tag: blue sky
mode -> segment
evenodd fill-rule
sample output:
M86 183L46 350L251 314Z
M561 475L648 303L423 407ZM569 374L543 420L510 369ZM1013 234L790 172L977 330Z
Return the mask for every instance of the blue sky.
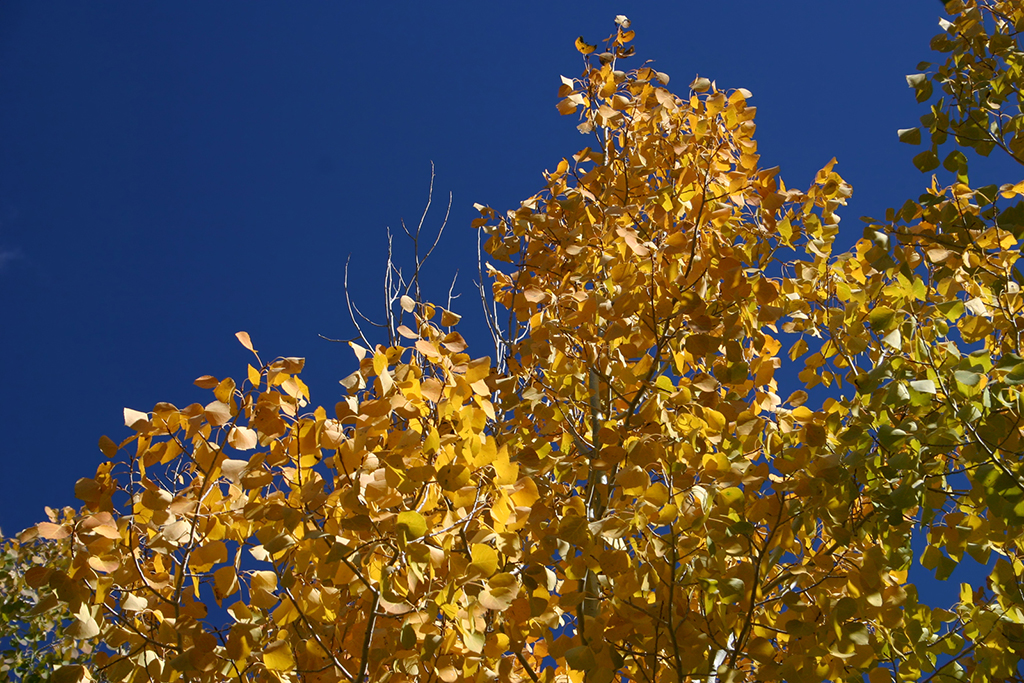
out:
M350 350L317 337L353 337L342 298L342 264L352 254L351 293L369 312L380 311L386 227L417 220L425 200L432 161L436 167L435 208L453 194L452 216L429 275L427 297L442 298L457 267L469 342L488 354L472 285L475 274L474 201L509 210L541 187L541 174L587 143L555 109L559 75L578 76L583 64L572 43L580 33L593 43L611 33L615 14L629 15L637 33L635 67L647 58L672 77L670 86L680 93L698 72L725 87L752 90L763 166L779 166L788 185L805 187L832 156L856 191L842 223L844 245L860 236L860 215L877 215L920 193L927 180L909 164L916 149L897 142L895 129L913 126L922 112L903 78L924 60L942 8L935 0L832 2L813 1L416 3L269 2L81 3L2 0L0 11L0 349L6 362L1 400L0 528L10 534L41 519L43 506L73 504L73 482L96 471L99 435L124 438L122 407L147 410L160 400L182 405L211 399L190 383L201 374L242 377L249 357L233 334L246 329L264 357L304 355L314 403L332 407L341 394L337 381L355 369Z

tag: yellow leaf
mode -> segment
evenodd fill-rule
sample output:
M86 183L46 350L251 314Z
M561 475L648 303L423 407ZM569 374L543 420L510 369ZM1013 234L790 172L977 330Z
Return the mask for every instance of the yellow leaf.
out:
M519 583L513 575L506 573L500 573L493 576L486 582L487 586L478 596L479 601L486 609L501 611L508 609L512 602L517 597L519 590Z
M289 671L295 668L295 661L290 644L286 641L278 640L271 644L264 650L263 657L263 661L267 669L274 671Z
M597 45L592 45L587 43L582 36L581 36L576 39L575 44L576 48L580 53L584 55L588 55L595 51Z
M234 394L234 381L229 377L220 381L213 389L213 395L219 400L225 402L229 401Z
M809 421L813 416L813 412L805 406L801 405L793 409L791 413L794 419L801 423Z
M472 385L478 381L488 378L491 374L491 362L489 357L483 357L469 362L465 375L466 381Z
M531 507L540 497L536 483L530 478L523 478L517 485L517 490L510 496L517 507Z
M719 494L725 504L731 507L742 504L744 498L744 494L743 490L737 487L729 487L720 491Z
M644 499L659 507L668 502L670 495L668 488L660 482L656 482L644 491Z
M407 540L412 540L424 536L427 532L427 523L424 517L419 513L415 511L405 511L398 514L396 522L396 528L405 530Z
M636 465L631 464L620 469L616 476L615 481L617 485L622 487L625 492L632 492L641 493L650 486L650 480L649 476L643 469Z
M514 484L519 476L519 465L509 460L507 453L503 447L491 464L494 468L495 472L495 483L501 485Z
M478 571L485 576L491 576L497 570L498 564L498 557L496 551L491 547L485 544L476 543L471 545L472 566Z
M999 188L1001 193L1004 198L1011 199L1018 195L1024 194L1024 181L1021 181L1015 184L1005 184Z
M98 445L99 445L99 449L106 457L111 458L116 455L118 448L116 444L108 437L104 435L100 437Z
M251 365L247 365L247 375L249 380L253 387L258 387L261 383L261 375L260 371L255 368Z
M441 325L447 327L454 326L461 320L461 316L445 309L441 309L442 313L441 321Z
M372 362L375 374L380 375L384 373L389 366L389 362L385 353L381 352L378 352L373 355Z
M703 412L704 420L707 422L709 430L714 433L720 433L726 427L726 418L724 414L713 409L705 408Z
M794 360L804 354L808 349L808 344L802 336L792 345L788 353L790 359Z
M233 566L229 565L217 569L214 573L214 592L218 600L222 600L227 597L233 594L239 590L239 584L236 572Z

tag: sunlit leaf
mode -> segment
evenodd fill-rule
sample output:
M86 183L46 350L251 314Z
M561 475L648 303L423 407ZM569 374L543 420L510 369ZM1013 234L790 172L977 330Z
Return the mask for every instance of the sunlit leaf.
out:
M410 540L424 536L427 531L427 524L425 518L417 512L413 511L406 511L398 514L396 525L397 527L405 530L406 537Z
M238 340L246 349L255 353L250 337L248 333L244 331L239 331L235 335Z
M262 657L264 663L269 670L274 671L288 671L294 668L295 662L291 647L287 641L278 640L273 643L264 650Z
M576 39L575 44L576 48L581 54L588 55L592 53L596 49L596 45L592 45L586 42L582 36L581 36Z

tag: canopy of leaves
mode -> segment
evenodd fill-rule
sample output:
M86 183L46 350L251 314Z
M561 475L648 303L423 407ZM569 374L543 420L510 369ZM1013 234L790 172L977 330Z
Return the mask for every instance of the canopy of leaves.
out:
M71 612L74 632L102 643L87 668L72 674L123 681L596 681L913 681L949 678L991 681L1015 678L1024 651L1022 397L1020 254L1024 183L972 189L960 150L945 158L956 184L937 185L869 227L850 253L832 254L842 208L853 191L828 163L806 189L794 189L759 161L751 94L697 77L680 96L667 90L668 76L648 68L620 70L635 35L621 15L603 51L580 38L587 69L578 79L562 78L558 111L577 116L592 144L556 164L542 191L505 215L479 206L497 315L489 317L497 355L475 358L454 326L459 317L422 300L401 299L416 327L399 326L395 342L370 349L353 344L359 363L334 411L310 407L300 358L262 362L246 333L238 337L257 359L241 379L202 377L196 382L214 393L209 404L124 411L130 438L99 443L108 460L75 488L86 507L76 519L32 528L21 537L70 538L72 561L37 576ZM909 79L923 102L937 83L944 93L924 120L934 146L914 163L931 171L950 132L958 146L1019 156L1022 3L954 0L934 48L951 55L943 67ZM927 605L907 576L915 559L944 581L965 555L990 568L986 587L952 587L950 605ZM778 382L792 368L803 388L784 398ZM927 548L914 558L913 535L926 534ZM901 139L919 143L921 131L901 131Z
M55 569L66 570L70 562L70 544L64 539L45 540L40 538L26 543L0 537L0 682L37 683L53 680L52 671L67 666L67 673L77 674L88 660L92 647L85 634L69 629L73 618L67 606L62 604L59 597L60 588L44 585L43 579ZM49 509L50 521L35 528L45 530L63 528L56 523L69 520L74 511L66 508L61 514ZM67 534L58 533L50 535L67 537Z

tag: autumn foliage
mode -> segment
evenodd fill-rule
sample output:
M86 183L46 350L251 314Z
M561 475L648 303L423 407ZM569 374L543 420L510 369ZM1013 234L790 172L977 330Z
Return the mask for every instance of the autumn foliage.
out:
M579 79L562 78L558 110L576 117L590 144L547 172L544 189L507 214L478 207L497 315L487 318L496 343L493 357L471 352L446 309L408 296L399 302L408 318L389 345L352 344L359 368L342 382L348 395L332 409L313 408L297 357L263 361L244 332L238 337L254 359L240 378L199 378L211 402L124 412L133 434L119 443L101 439L105 462L75 489L86 508L74 520L43 523L25 533L69 544L71 566L33 572L33 585L52 586L74 619L73 634L97 645L90 664L57 671L64 680L161 681L651 681L888 681L1016 679L1024 650L1024 424L1020 242L1024 234L1023 183L971 188L963 149L1024 155L1024 127L1019 105L1024 11L1021 1L954 0L934 46L945 62L909 79L921 102L934 101L921 122L932 146L914 161L930 172L944 143L956 147L943 161L957 181L945 188L934 179L919 198L869 224L850 252L833 254L842 209L853 192L829 162L805 190L789 186L759 159L751 94L698 78L674 95L667 76L646 66L624 72L634 33L623 16L601 54L581 38L588 65ZM951 586L946 604L928 605L907 575L915 561L945 580L968 557L987 573L986 586ZM919 144L922 130L909 129L900 138Z

